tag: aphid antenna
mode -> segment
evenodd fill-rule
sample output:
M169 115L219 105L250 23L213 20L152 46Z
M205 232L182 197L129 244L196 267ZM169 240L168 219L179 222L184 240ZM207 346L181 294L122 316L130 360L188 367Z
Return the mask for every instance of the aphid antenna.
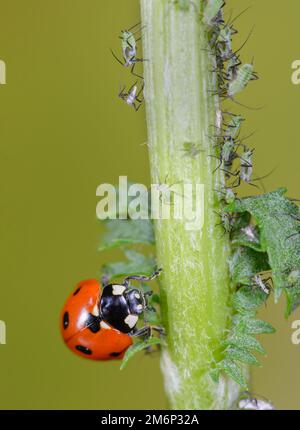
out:
M253 26L248 35L246 39L242 45L234 52L233 53L228 59L229 60L235 56L236 56L236 54L242 50L249 40L252 35L252 34L254 30L255 26Z
M251 9L251 6L248 7L241 12L236 16L233 18L234 19L226 24L229 26L231 25L239 18L250 9ZM231 14L232 16L232 11Z
M271 175L277 170L278 166L278 165L274 167L270 172L265 175L261 177L256 178L252 181L260 181L270 176Z
M139 21L139 22L128 29L122 31L130 31L137 27L141 25L141 21Z
M234 98L227 95L222 97L226 100L230 99L233 102L239 106L240 106L249 110L256 111L261 110L266 107L265 106L265 105L258 107L251 107L241 103L242 102L239 102L235 99Z

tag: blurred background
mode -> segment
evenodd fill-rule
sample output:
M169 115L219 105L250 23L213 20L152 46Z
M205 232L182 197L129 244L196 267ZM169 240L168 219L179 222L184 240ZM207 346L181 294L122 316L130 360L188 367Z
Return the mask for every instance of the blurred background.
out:
M104 363L80 359L67 350L60 337L58 326L60 311L66 297L79 280L98 276L102 264L118 258L118 252L97 253L101 227L96 218L96 187L103 182L117 183L119 175L126 175L133 181L149 184L147 149L144 108L136 113L117 98L120 84L133 84L132 79L112 57L109 48L119 52L119 31L139 22L139 0L43 0L0 0L0 57L7 64L7 85L0 85L0 155L1 223L0 319L7 323L7 345L0 345L0 409L70 408L99 409L163 409L167 407L157 356L150 357L140 354L120 373L118 362ZM299 58L299 22L300 4L298 0L289 0L288 7L271 0L229 0L225 14L234 16L251 6L235 23L240 32L235 42L238 49L255 24L253 34L242 52L242 59L247 62L253 60L261 79L251 85L238 100L248 105L265 107L256 111L238 108L247 118L244 135L256 130L250 144L256 148L256 173L260 176L276 169L264 182L267 191L287 185L291 197L300 198L299 183L299 167L300 147L298 139L300 88L291 84L291 63ZM262 337L262 341L269 354L262 367L253 371L253 391L272 399L279 409L300 409L300 347L291 343L291 322L300 318L299 310L287 321L283 319L283 301L275 307L270 303L260 314L279 329L276 334ZM243 189L244 194L256 192L249 187Z

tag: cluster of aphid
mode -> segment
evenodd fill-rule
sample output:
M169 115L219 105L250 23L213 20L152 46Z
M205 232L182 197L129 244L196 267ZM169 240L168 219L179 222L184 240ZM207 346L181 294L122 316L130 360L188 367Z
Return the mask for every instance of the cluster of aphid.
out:
M217 90L213 93L220 96L221 99L230 99L237 103L234 97L244 90L250 81L258 78L253 68L253 64L242 64L238 53L244 45L236 51L233 50L232 41L233 35L237 34L237 30L232 26L235 19L226 23L223 18L222 9L225 3L223 0L212 0L207 3L204 16L206 24L209 28L209 44L216 61L215 71L217 76ZM233 114L228 112L219 112L216 125L217 133L214 137L218 148L219 168L225 171L226 177L229 182L228 188L222 192L224 200L228 203L234 198L234 194L233 189L239 186L243 182L253 185L253 154L254 150L249 148L243 143L247 138L240 139L240 131L244 118L240 115ZM234 168L235 161L238 161L236 168Z
M223 18L222 8L226 5L224 0L208 0L204 11L204 20L209 30L209 47L216 60L215 72L217 76L217 89L214 94L225 100L230 99L239 104L234 97L246 88L250 81L258 79L257 75L254 71L253 64L242 64L239 53L250 37L251 33L243 44L238 50L234 51L232 41L233 36L238 32L233 26L234 22L241 14L226 23ZM256 187L254 182L264 178L253 178L253 157L254 149L250 148L243 142L252 135L243 138L239 137L244 119L242 115L219 111L217 114L216 133L213 137L217 150L219 163L216 170L221 169L225 172L226 186L221 190L217 190L221 200L225 205L233 203L237 196L234 190L243 182ZM234 228L236 220L234 215L222 211L220 215L223 227L230 235ZM253 286L261 288L264 293L269 294L271 288L269 282L270 278L263 280L261 276L257 275L253 277ZM250 224L244 231L250 241L254 238L252 227Z
M137 58L137 44L140 40L141 36L136 37L141 31L140 24L138 23L132 27L127 30L122 30L120 35L122 51L123 60L121 60L117 57L113 51L111 51L115 59L124 67L130 69L131 74L137 78L137 79L127 91L125 85L120 89L119 96L121 99L125 101L128 105L133 107L137 112L141 106L143 102L143 96L144 82L143 77L135 72L135 68L137 64L142 62L145 60L142 58ZM139 81L140 85L137 85Z

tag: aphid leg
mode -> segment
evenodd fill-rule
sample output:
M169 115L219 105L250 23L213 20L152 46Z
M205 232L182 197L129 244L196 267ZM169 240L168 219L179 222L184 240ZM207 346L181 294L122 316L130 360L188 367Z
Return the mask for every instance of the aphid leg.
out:
M123 67L125 63L120 60L113 51L111 48L110 50L114 58L115 58Z
M137 58L136 60L133 64L131 68L131 74L134 76L139 78L143 80L144 79L143 76L140 75L134 72L135 66L136 66ZM141 61L143 61L142 59Z

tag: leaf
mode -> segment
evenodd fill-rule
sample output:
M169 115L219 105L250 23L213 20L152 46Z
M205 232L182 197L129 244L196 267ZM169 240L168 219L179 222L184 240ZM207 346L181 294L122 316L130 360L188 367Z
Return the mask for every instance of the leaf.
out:
M231 277L234 283L240 285L245 285L249 286L253 283L251 280L255 274L266 271L271 270L268 261L268 255L265 253L257 252L252 249L243 247L238 247L233 254L230 260L230 267Z
M114 220L110 220L104 221L108 231L102 236L102 240L99 249L101 251L123 246L125 245L140 244L154 244L154 232L152 222L149 220L121 220L118 219Z
M257 339L249 335L244 334L240 333L234 333L233 335L229 336L227 340L226 339L226 344L235 346L241 349L252 350L256 351L262 354L262 355L266 355L266 351L265 350Z
M229 359L223 359L218 365L218 369L219 369L223 371L233 380L240 385L243 389L247 389L248 385L241 369L239 365L238 365L233 361Z
M161 339L157 337L152 337L146 341L140 341L135 343L130 347L127 350L120 366L120 370L123 370L124 368L128 363L131 358L137 353L145 349L154 345L159 345L163 343L162 339Z
M240 200L236 198L235 202L227 206L226 210L230 212L247 212L251 214L256 222L260 232L261 249L267 253L269 258L269 263L273 273L274 293L276 303L284 290L287 296L287 301L286 316L289 316L292 311L300 304L300 278L292 288L287 288L288 284L287 280L290 273L300 268L300 233L299 224L300 212L298 207L288 199L284 197L286 190L282 188L273 192L258 196L245 198Z
M267 334L272 334L276 332L276 329L270 324L264 321L255 319L247 318L241 315L236 315L233 319L233 323L236 327L235 328L235 332L238 332L252 335Z
M265 302L268 297L260 288L256 288L244 286L235 293L233 297L233 305L235 310L240 313L244 313L255 312L257 308L261 306Z
M230 359L233 361L239 361L246 364L260 366L260 364L256 357L250 352L248 350L239 348L234 346L232 346L226 350L226 358Z
M238 246L242 246L250 248L258 252L262 252L262 250L260 242L260 233L257 227L254 227L249 224L248 225L238 230L234 230L232 235L231 242L234 245Z
M155 271L156 267L156 262L155 258L147 256L130 249L125 249L124 251L127 261L110 263L103 266L102 271L104 276L110 281L116 278L121 277L136 275L140 275L149 276Z
M217 368L214 369L209 372L209 374L210 376L213 381L213 382L218 383L219 381L221 370Z

